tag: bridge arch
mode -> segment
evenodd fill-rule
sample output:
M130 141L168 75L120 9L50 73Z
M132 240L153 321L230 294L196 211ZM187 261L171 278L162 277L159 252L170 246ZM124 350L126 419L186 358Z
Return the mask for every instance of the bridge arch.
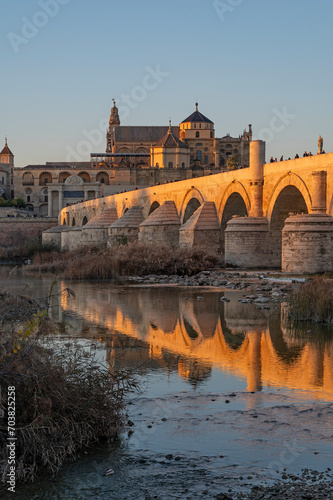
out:
M276 185L267 210L267 218L269 222L270 234L271 256L271 261L272 267L281 267L282 245L282 231L286 219L291 212L298 213L308 213L311 206L311 201L310 194L303 180L295 174L287 174Z
M220 246L222 255L224 255L225 245L225 231L227 223L232 217L236 215L241 216L248 216L250 209L250 200L246 190L242 184L238 182L234 182L228 186L222 197L218 212L218 216L221 222L221 246Z
M158 207L159 209L160 204L159 202L155 200L155 201L151 203L149 210L148 216L155 211Z
M227 188L223 194L219 207L218 212L218 216L221 222L222 222L224 212L227 204L232 195L237 194L239 197L233 196L232 200L238 200L242 199L244 205L241 211L243 213L235 213L231 215L235 215L248 215L251 207L250 200L249 196L245 188L241 183L237 181L233 181ZM244 207L245 205L246 213L244 214Z
M205 201L203 196L199 190L195 188L191 188L186 194L181 205L180 212L180 216L181 224L184 224L193 214Z
M279 180L274 186L273 193L268 204L266 213L266 217L270 223L273 212L277 199L284 188L288 186L293 186L299 191L303 198L307 208L307 212L309 212L311 208L311 198L309 190L306 185L304 181L296 174L292 173L288 173ZM296 210L291 206L289 211L291 212Z

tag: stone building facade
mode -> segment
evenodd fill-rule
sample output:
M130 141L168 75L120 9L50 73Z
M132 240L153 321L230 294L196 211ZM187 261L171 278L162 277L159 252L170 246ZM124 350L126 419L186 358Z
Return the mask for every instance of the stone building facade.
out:
M23 168L14 168L14 187L15 197L20 197L24 199L29 209L38 215L47 216L54 216L63 208L71 204L101 196L105 196L161 184L205 176L218 173L227 169L228 157L233 156L236 165L246 168L249 164L249 145L252 138L251 124L248 131L235 139L229 135L216 139L214 123L199 112L197 103L195 111L178 126L136 126L121 126L117 107L115 101L111 111L106 141L106 153L91 153L91 162L47 162L43 165L29 165ZM69 199L67 195L66 180L71 176L79 177L84 182ZM0 183L2 178L0 169ZM12 155L12 168L14 163Z
M238 137L232 137L228 134L220 138L215 138L215 127L213 122L198 110L198 103L196 103L195 111L176 127L172 127L173 135L189 147L190 155L188 166L182 168L192 168L197 165L204 168L217 168L226 166L229 157L233 156L237 165L245 167L249 166L249 143L252 139L252 125ZM106 138L107 143L106 152L107 156L102 159L106 163L116 163L120 155L125 155L122 160L131 155L137 155L139 164L148 164L153 167L162 165L154 160L154 149L159 148L162 138L166 136L169 128L161 126L144 127L140 126L121 126L120 120L115 101L111 111L108 131ZM182 162L177 161L176 151L167 164L172 164L174 169L176 165L182 166ZM143 157L139 158L140 153Z

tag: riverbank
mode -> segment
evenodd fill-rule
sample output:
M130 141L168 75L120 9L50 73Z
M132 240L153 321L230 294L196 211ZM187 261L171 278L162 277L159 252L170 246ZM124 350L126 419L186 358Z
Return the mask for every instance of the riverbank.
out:
M269 303L279 302L286 299L291 293L299 289L300 285L306 282L306 278L301 278L284 276L274 271L247 271L221 270L218 269L209 271L203 271L191 276L163 275L130 276L125 279L131 284L148 286L154 285L188 287L212 287L218 290L230 290L243 292L243 297L238 300L242 303L254 303L260 306L268 306ZM221 297L221 300L229 301L229 299Z

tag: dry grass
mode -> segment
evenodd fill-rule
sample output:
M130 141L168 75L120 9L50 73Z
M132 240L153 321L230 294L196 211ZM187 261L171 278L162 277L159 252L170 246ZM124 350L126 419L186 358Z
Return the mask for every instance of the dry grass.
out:
M138 276L151 274L186 275L191 276L201 271L213 268L220 263L220 259L215 255L210 254L207 250L200 248L183 249L179 248L174 249L167 246L144 245L136 243L131 243L127 245L121 245L111 250L104 250L96 248L85 248L68 252L37 254L34 258L31 270L58 272L67 279L95 279L102 280L136 275Z
M316 277L308 283L300 286L298 290L291 295L289 302L288 315L290 320L297 321L308 321L316 323L324 323L333 324L333 280L325 277Z
M76 458L80 450L103 438L115 438L123 426L125 417L125 409L124 396L136 387L132 374L127 372L113 373L100 366L92 356L76 343L71 342L54 349L52 341L48 347L43 334L50 334L54 327L44 312L35 314L36 304L28 299L14 297L7 294L0 294L1 303L6 303L5 314L0 313L0 410L4 410L4 414L0 421L0 478L5 483L8 470L7 451L7 391L9 386L16 386L16 477L18 481L34 480L42 469L54 475L66 460ZM13 320L13 313L16 309L16 321Z

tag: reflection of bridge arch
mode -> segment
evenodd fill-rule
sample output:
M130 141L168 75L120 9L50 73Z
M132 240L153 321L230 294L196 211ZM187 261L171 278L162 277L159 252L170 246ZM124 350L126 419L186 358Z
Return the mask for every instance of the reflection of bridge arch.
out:
M298 190L302 196L304 200L306 207L308 213L311 207L311 198L310 193L304 181L297 175L293 173L288 173L279 180L275 185L272 196L271 196L266 213L266 216L269 222L271 222L273 211L277 200L279 196L283 189L289 186L292 186ZM293 212L293 207L290 205L289 212Z
M273 349L274 355L287 365L291 365L298 361L298 359L302 356L304 349L304 345L300 346L295 345L291 345L286 342L283 336L283 332L281 326L281 321L279 315L273 315L269 317L269 325L270 339Z
M183 200L180 210L180 219L182 224L186 222L201 204L205 201L203 196L199 190L195 188L191 188L186 194ZM195 199L196 201L191 202Z
M221 325L222 329L221 334L223 337L225 342L229 349L233 351L237 351L240 348L244 342L246 338L246 332L231 332L233 331L229 328L228 328L225 320L223 315L221 314L220 318L221 322Z

